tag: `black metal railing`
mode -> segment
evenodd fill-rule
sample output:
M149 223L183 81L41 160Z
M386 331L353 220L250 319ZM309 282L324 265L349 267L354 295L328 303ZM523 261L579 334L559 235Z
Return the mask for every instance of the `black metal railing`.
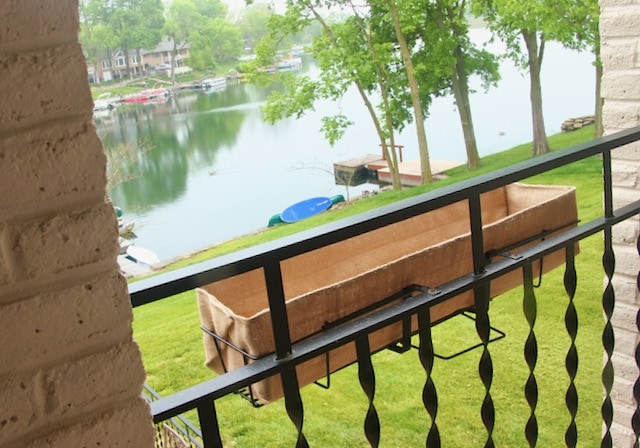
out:
M374 402L375 385L369 340L369 334L393 324L416 317L419 357L427 377L421 394L430 425L426 441L426 446L440 446L437 390L431 376L435 357L431 336L430 308L466 292L473 293L476 331L482 344L478 371L485 391L480 410L486 433L486 446L494 446L493 433L496 415L491 389L494 371L489 347L491 328L488 309L491 281L511 271L522 270L524 290L523 308L529 327L524 353L529 372L524 392L531 413L524 429L526 440L531 447L538 442L538 423L536 417L538 394L535 371L538 354L534 324L536 317L535 274L532 263L559 250L566 252L565 288L569 301L565 320L570 342L566 365L569 382L565 400L571 421L564 437L567 446L577 446L576 418L578 403L575 380L578 362L575 344L578 324L573 300L577 279L574 245L581 240L602 231L604 237L603 267L607 278L602 301L606 321L602 338L605 356L602 378L604 389L602 416L604 424L603 446L611 446L611 429L613 422L612 390L614 375L612 363L614 336L611 322L615 300L612 283L615 262L611 227L640 213L640 200L614 210L611 164L611 151L621 146L640 140L640 126L632 129L540 157L495 172L284 238L131 284L130 291L133 306L140 306L258 268L264 270L276 352L215 378L151 403L154 422L160 423L193 409L197 410L204 446L208 448L222 446L216 410L216 400L277 374L281 377L287 414L297 433L296 447L309 446L303 428L304 419L303 408L295 366L351 342L355 343L360 382L369 404L364 420L364 432L371 446L378 446L380 438L380 423ZM365 318L355 319L292 344L280 263L290 258L460 201L466 201L469 205L473 271L433 288L424 289L408 298L368 313ZM497 188L597 155L601 156L604 197L604 214L596 219L582 223L520 250L518 257L502 257L488 264L483 240L481 195ZM640 432L640 412L635 412L633 428L637 439Z
M200 429L193 424L190 420L180 414L164 421L156 423L155 427L156 437L155 444L157 448L203 448L202 435ZM145 383L143 391L143 397L150 403L161 399L161 396L149 385Z

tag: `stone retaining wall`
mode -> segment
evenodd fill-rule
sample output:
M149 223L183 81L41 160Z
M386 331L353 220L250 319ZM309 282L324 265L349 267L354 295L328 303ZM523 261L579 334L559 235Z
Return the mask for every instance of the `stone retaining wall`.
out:
M564 121L561 126L561 130L565 132L568 131L573 131L581 128L588 125L595 123L595 115L588 115L590 116L585 116L573 118L570 118Z

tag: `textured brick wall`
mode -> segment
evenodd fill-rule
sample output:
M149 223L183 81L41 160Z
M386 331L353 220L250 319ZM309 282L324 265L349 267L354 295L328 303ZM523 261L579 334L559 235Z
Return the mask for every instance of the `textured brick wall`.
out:
M77 40L78 0L1 0L0 5L0 77L3 95L0 104L0 342L0 447L153 447L153 433L148 407L140 397L144 376L140 355L131 335L132 316L125 283L116 266L117 226L113 209L105 200L105 157L92 123L92 106L83 55Z
M616 375L612 395L614 399L614 423L612 430L615 447L632 447L635 440L630 421L636 406L633 396L633 385L639 373L634 358L636 346L640 340L636 325L636 316L640 303L636 280L640 267L640 259L636 246L640 226L637 218L621 224L613 231L616 256L616 266L615 287L617 303L613 318L616 340L614 363ZM605 132L609 133L640 124L640 0L600 0L601 10L602 59L604 72L602 93L605 100L603 116ZM613 166L614 174L614 199L616 207L640 198L640 143L635 143L615 152Z

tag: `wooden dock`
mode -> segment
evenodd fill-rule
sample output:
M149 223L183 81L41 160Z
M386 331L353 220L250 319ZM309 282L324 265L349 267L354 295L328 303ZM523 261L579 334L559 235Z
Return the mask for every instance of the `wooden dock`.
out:
M359 185L364 183L371 182L371 178L376 174L368 168L370 165L374 165L379 162L383 162L386 167L386 162L381 159L379 155L367 154L355 158L339 162L334 164L334 176L336 184L341 185L348 185L352 186Z
M386 160L377 155L371 154L367 154L348 160L334 163L334 176L337 184L353 186L368 182L375 183L392 184L392 176ZM399 169L401 184L404 186L415 186L422 185L422 180L420 160L415 160L399 163ZM437 177L447 170L464 164L464 162L451 161L431 160L430 163L433 177Z

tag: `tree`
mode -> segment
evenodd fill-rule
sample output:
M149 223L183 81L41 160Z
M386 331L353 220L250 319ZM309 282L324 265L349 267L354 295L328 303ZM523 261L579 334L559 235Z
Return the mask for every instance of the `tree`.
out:
M433 180L431 169L424 121L423 108L420 96L420 91L412 58L412 55L403 31L400 19L400 14L396 5L395 0L388 0L386 5L391 15L394 30L399 46L408 82L415 120L417 137L420 156L422 180L426 183L431 183Z
M109 60L113 50L117 47L117 39L108 23L111 12L103 0L82 0L79 5L80 17L80 41L84 51L88 60L92 62L97 72L98 78L102 80L102 68L101 61L106 55Z
M316 98L338 99L343 92L337 78L350 80L356 85L370 113L392 173L398 167L395 155L395 133L414 120L420 158L423 183L432 182L432 176L424 121L433 97L453 91L457 102L464 134L469 168L475 168L480 163L470 110L468 76L479 73L486 87L498 79L496 58L487 52L476 49L470 42L465 15L466 7L465 0L405 1L400 8L396 0L369 0L366 5L356 4L351 0L338 0L331 3L290 2L299 9L294 13L304 17L305 11L312 18L323 25L323 35L315 39L311 49L322 71L318 85L292 84L288 94L274 94L268 103L268 119L300 114L301 108L311 108ZM350 124L347 117L324 117L324 131L330 143L340 137L343 127ZM330 24L319 15L319 5L334 5L351 11L342 23ZM372 92L380 96L378 107L372 107ZM288 29L281 24L277 29Z
M485 89L498 80L498 65L495 56L476 48L469 39L465 0L435 0L427 1L419 0L403 2L401 10L388 0L370 1L377 28L383 39L394 41L402 54L409 87L409 95L405 94L406 86L398 85L400 91L393 94L398 108L412 108L416 123L416 129L420 143L426 147L426 141L420 142L421 136L425 136L425 131L421 128L422 116L427 116L433 98L453 93L458 107L467 153L467 163L470 169L477 167L480 162L471 115L468 80L471 75L480 75ZM421 161L428 160L428 152L421 151ZM401 128L404 123L396 123Z
M169 5L167 10L165 24L163 31L165 35L171 39L173 43L171 71L171 79L175 85L175 66L174 62L180 49L188 42L192 28L196 23L198 19L198 14L194 2L190 0L173 0Z
M302 116L306 110L312 109L315 101L323 98L338 102L352 84L355 86L370 116L392 176L394 189L401 189L396 152L392 150L395 146L394 110L386 87L400 79L397 75L387 70L391 60L399 61L392 43L382 44L375 43L370 18L352 15L340 23L329 24L318 11L323 4L309 1L289 2L286 14L282 16L273 16L270 22L271 34L260 42L256 50L259 57L254 63L256 67L273 60L278 44L284 36L295 35L308 26L312 20L321 24L323 32L314 38L308 50L314 57L321 71L317 79L311 79L306 76L282 76L285 92L273 91L264 108L266 119L272 122L283 117ZM331 145L341 138L346 128L353 123L339 110L335 116L323 117L322 131ZM380 93L381 100L376 107L372 95L376 92Z
M264 37L268 34L267 26L269 19L274 13L272 7L265 3L253 3L244 8L237 24L241 32L246 45L248 45L252 48Z
M242 50L242 43L240 31L230 22L226 18L228 7L220 0L173 0L168 7L165 32L174 42L173 58L177 55L178 48L188 42L190 46L191 67L203 70L214 66L219 62L239 55ZM172 66L172 79L175 83L175 74Z
M164 6L161 0L140 0L138 4L139 24L135 31L133 38L133 44L137 54L138 61L142 61L141 50L152 50L161 42L164 37L162 31L165 22L164 13ZM146 67L142 65L143 74L146 74Z
M190 37L191 49L190 54L192 59L191 64L194 68L203 69L216 66L218 62L232 59L241 53L243 46L241 34L239 29L226 19L218 18L204 20L203 26L196 31L192 32Z
M530 77L530 92L533 133L533 141L532 156L544 155L549 149L543 117L541 82L541 72L546 42L556 41L568 48L579 50L584 48L592 41L591 30L585 24L593 20L593 5L596 0L534 0L526 2L518 2L511 0L477 0L474 6L475 14L481 14L488 20L489 28L507 45L507 54L520 67L528 69Z
M129 51L135 51L140 62L142 60L140 52L143 49L152 49L162 40L162 28L164 23L163 6L162 0L84 0L80 3L81 19L81 41L85 50L99 68L99 59L106 54L110 57L112 50L119 49L123 51L126 59L127 74L131 75Z
M585 3L585 13L579 13L583 20L585 33L583 38L586 39L594 54L595 78L595 127L596 137L602 137L604 132L602 116L604 101L601 94L601 87L603 71L602 72L599 20L600 13L599 2L591 0Z
M450 60L450 89L453 93L457 107L463 132L467 157L467 165L469 169L477 168L480 164L480 158L477 147L470 104L469 76L478 75L482 79L485 90L491 85L496 83L499 78L497 58L489 52L476 48L470 40L468 35L467 6L466 0L437 0L429 4L426 20L434 20L440 33L440 37L449 48L448 52L453 56ZM448 60L447 56L441 55L442 60ZM428 29L425 25L422 30Z

